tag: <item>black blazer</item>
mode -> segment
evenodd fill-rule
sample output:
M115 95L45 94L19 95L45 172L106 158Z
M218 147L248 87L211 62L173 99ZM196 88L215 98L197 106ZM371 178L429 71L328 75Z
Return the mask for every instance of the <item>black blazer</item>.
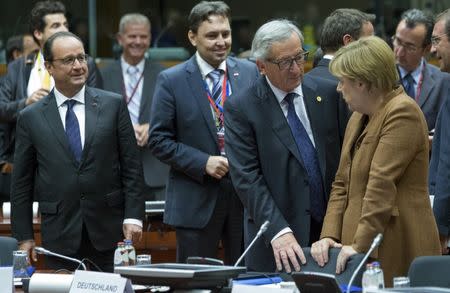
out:
M144 70L142 95L139 116L139 123L142 124L149 123L152 103L156 80L158 75L164 68L158 63L146 60ZM145 183L151 187L165 187L169 170L169 166L161 162L153 156L148 146L144 147L139 147L144 173ZM121 64L120 59L110 65L102 69L101 73L103 81L103 89L114 92L123 95L124 87Z
M319 62L316 67L313 68L305 74L308 76L313 77L318 77L326 79L331 81L335 83L336 87L338 83L338 79L330 73L329 68L330 59L322 58Z
M16 153L11 188L12 216L12 226L13 236L19 240L33 239L33 232L31 208L34 191L38 197L42 219L41 230L43 246L63 254L74 254L79 247L83 222L95 248L101 251L113 249L118 241L122 239L122 226L124 218L143 219L144 211L142 170L135 138L126 105L121 96L97 89L86 87L85 98L85 141L80 164L77 164L70 149L57 106L53 91L44 99L25 108L19 115L17 125Z
M154 95L150 125L150 133L149 144L154 156L171 166L167 188L164 218L164 222L176 226L192 228L203 228L208 222L213 212L220 191L224 188L232 188L229 178L224 178L217 180L205 173L205 168L207 160L210 155L220 155L217 137L217 131L201 74L194 55L188 60L164 71L158 76ZM258 74L255 64L245 60L227 57L227 73L231 86L232 94L227 100L227 104L237 94L242 92L254 82Z
M273 237L285 227L290 227L301 247L308 245L310 228L310 197L307 174L290 128L278 102L264 76L259 78L255 85L231 99L225 106L225 131L226 150L229 161L231 178L237 193L245 207L244 226L247 246L265 220L270 220L270 225L263 237L265 241L258 241L246 256L246 264L250 269L260 271L275 271L275 263L270 242ZM328 81L321 79L315 80L305 77L302 86L305 104L312 130L327 198L338 166L343 134L340 126L341 116L335 90Z

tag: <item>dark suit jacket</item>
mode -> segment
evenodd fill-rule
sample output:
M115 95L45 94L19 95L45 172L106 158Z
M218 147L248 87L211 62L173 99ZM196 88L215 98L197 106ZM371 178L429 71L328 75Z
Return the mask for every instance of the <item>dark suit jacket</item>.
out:
M323 78L331 81L335 83L336 88L338 83L338 79L330 73L329 68L330 59L322 58L319 62L316 67L313 68L305 74L308 76L313 77L313 76Z
M146 60L144 70L142 95L139 116L139 123L142 124L149 123L150 119L151 108L155 85L158 74L164 69L160 64ZM139 147L144 171L144 175L146 184L151 187L161 187L165 186L167 180L169 168L168 165L162 163L154 157L148 147ZM103 81L103 89L114 92L119 94L123 94L124 85L120 59L107 67L101 70L101 73Z
M434 138L433 137L432 152L429 173L429 190L430 194L435 195L433 209L440 235L450 235L450 181L448 177L450 173L450 126L450 90L448 90L447 97L444 104L442 106L437 119Z
M4 129L5 135L4 149L0 150L0 152L4 154L5 159L11 162L13 161L14 153L16 119L20 111L26 107L25 102L27 98L27 91L28 83L31 71L34 64L37 54L36 52L24 57L20 58L14 61L9 64L6 76L2 84L0 84L0 122L5 122L9 124ZM101 87L101 81L99 72L93 59L89 57L88 62L89 75L86 85L93 87Z
M205 173L206 162L211 155L220 155L215 124L202 77L194 55L187 61L164 71L158 76L152 108L149 145L155 157L171 166L167 188L164 218L164 222L176 226L194 228L203 228L208 222L214 209L221 188L232 188L228 178L223 178L219 181ZM232 96L227 99L227 103L236 95L252 84L258 74L255 64L245 60L228 57L227 62L228 79L231 85Z
M43 246L51 250L64 254L74 254L79 247L82 233L82 224L86 226L89 237L94 247L101 251L114 249L116 243L122 239L122 226L124 218L143 219L144 205L142 194L142 170L135 138L125 101L118 95L97 89L86 87L85 98L85 141L80 164L76 162L70 148L57 107L53 91L44 99L27 107L19 114L17 126L16 154L12 179L11 199L12 203L12 226L13 236L19 240L33 239L33 230L31 209L34 191L39 199L42 219L41 230Z
M265 220L270 220L270 225L263 237L265 241L258 241L246 256L246 264L251 270L266 271L275 271L275 263L270 242L273 237L285 227L290 227L301 247L308 245L310 229L310 194L307 175L301 157L287 121L265 77L260 77L252 87L234 97L225 105L225 139L232 181L237 193L244 205L246 213L244 217L245 241L247 246ZM324 79L316 80L306 77L302 85L305 105L312 128L327 198L338 166L341 146L341 138L338 100L329 96L335 95L335 89Z
M435 128L436 120L440 109L443 103L448 96L448 92L450 87L450 74L440 71L440 69L435 66L431 64L426 63L424 72L423 77L423 81L421 90L420 95L418 100L418 104L425 116L426 121L428 126L428 130L431 130Z

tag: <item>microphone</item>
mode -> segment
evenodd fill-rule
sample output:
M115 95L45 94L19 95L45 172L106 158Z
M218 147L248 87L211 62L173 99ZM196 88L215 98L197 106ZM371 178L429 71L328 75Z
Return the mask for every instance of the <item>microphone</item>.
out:
M347 287L346 293L350 293L351 289L351 285L353 284L355 278L362 266L366 261L369 256L375 248L379 246L383 238L383 237L382 233L378 233L380 234L377 234L372 243L369 249L362 260L361 261L358 266L355 270L352 275L349 283Z
M262 235L267 229L270 223L267 219L261 226L259 230L256 235L252 241L234 265L236 268L243 259L250 249L253 246L257 239L259 239Z
M88 270L87 269L84 263L81 261L77 259L62 255L48 250L38 246L35 246L34 249L38 254L49 255L47 256L52 256L70 261L75 262L82 266L84 270Z

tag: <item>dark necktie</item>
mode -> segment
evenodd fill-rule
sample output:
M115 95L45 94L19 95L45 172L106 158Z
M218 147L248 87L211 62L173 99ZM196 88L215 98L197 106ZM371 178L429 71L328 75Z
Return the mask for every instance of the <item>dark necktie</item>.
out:
M410 73L408 73L408 74L404 76L404 88L407 95L414 99L415 99L416 95L415 94L415 90L414 83L415 85L414 79Z
M211 97L216 104L216 106L220 104L223 97L222 96L222 90L223 92L222 86L220 81L221 77L223 71L220 69L216 69L212 71L207 75L211 78L213 84L211 92L212 97ZM223 125L222 124L222 118L216 117L218 121L218 129L221 129Z
M293 100L297 94L293 93L289 93L285 98L285 100L288 104L288 123L295 140L309 178L310 194L311 216L318 222L322 222L324 217L326 207L322 180L318 158L316 150L309 137L306 130L300 120L295 111Z
M67 110L65 120L65 125L66 129L65 130L68 140L70 148L72 151L77 162L80 162L82 150L81 143L80 130L78 120L73 110L73 106L78 102L70 99L65 101L66 107L67 105Z

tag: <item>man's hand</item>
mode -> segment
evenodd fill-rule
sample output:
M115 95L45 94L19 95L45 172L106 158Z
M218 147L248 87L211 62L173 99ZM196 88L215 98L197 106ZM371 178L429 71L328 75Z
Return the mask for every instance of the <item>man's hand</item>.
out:
M343 245L339 243L330 238L324 238L312 244L311 249L310 251L313 258L317 263L320 267L322 267L327 264L327 263L329 259L329 249L333 247L339 248Z
M31 96L27 98L25 102L26 106L27 106L38 101L44 97L45 96L49 94L49 91L45 89L42 88L38 90L34 92L33 92Z
M300 265L297 259L300 259L301 264L306 264L306 259L302 250L300 246L294 236L292 232L288 233L284 234L272 241L272 246L274 254L276 265L278 271L282 271L283 267L287 273L291 273L291 268L289 262L293 265L295 271L300 271Z
M149 123L145 123L147 124L137 124L133 125L138 146L144 147L147 144L149 136Z
M133 243L141 242L140 241L142 237L142 227L139 226L134 224L123 224L123 232L125 239L130 239L134 242Z
M210 156L207 161L205 170L207 174L217 179L221 179L222 177L226 175L229 169L228 162L227 158L226 158L222 156Z
M18 249L21 250L27 251L29 259L31 256L31 259L35 262L37 261L37 257L36 253L34 249L35 245L35 241L33 240L24 240L26 241L19 242L19 246Z
M446 255L449 254L448 241L449 243L449 236L441 235L438 236L440 237L441 249L442 255Z
M337 258L336 270L336 274L340 274L341 273L345 270L346 264L350 256L357 254L357 251L351 246L344 245L341 250Z

